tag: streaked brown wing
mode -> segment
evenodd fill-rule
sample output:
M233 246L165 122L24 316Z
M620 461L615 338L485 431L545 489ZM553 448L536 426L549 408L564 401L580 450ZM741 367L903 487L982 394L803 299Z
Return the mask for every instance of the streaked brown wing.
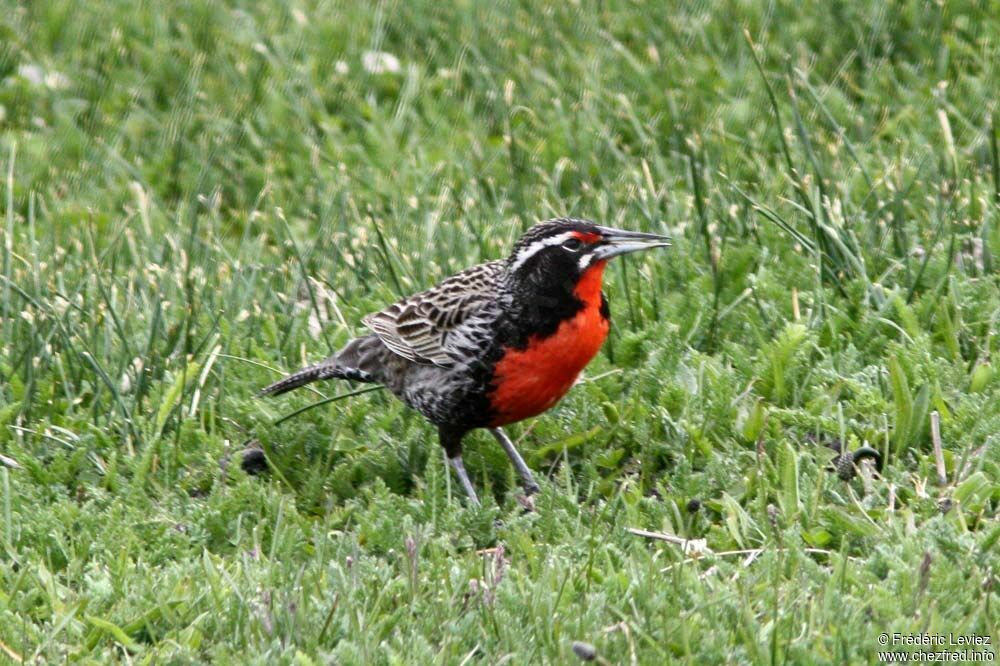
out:
M503 273L504 261L495 261L475 266L448 278L435 287L397 302L381 311L366 316L362 320L383 342L393 352L411 361L448 367L455 363L456 345L463 336L463 326L478 323L489 310L496 305L498 283Z

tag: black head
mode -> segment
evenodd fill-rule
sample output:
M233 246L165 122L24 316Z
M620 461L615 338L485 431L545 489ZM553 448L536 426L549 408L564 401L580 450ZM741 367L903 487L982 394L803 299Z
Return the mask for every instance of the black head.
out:
M538 223L524 234L516 244L508 260L509 269L512 276L520 281L541 284L557 282L575 284L588 269L613 257L626 253L670 245L670 238L660 235L628 231L600 226L585 220L569 218L559 218Z
M516 347L524 343L529 335L549 335L564 321L585 306L584 299L602 298L600 291L600 273L581 291L587 271L600 270L610 258L630 252L669 245L669 237L603 227L584 220L561 218L539 223L527 231L516 244L508 260L508 283L514 297L510 305L510 320L514 325L509 336Z

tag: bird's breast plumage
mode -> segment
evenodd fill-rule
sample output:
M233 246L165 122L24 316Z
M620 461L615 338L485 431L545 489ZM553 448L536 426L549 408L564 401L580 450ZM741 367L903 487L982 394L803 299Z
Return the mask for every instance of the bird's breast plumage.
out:
M554 405L569 391L583 369L597 353L607 336L610 325L607 308L601 292L601 283L605 262L596 262L581 277L572 293L583 305L576 313L560 322L554 331L546 335L529 336L525 347L504 349L495 366L488 396L493 417L490 426L500 426L540 414Z

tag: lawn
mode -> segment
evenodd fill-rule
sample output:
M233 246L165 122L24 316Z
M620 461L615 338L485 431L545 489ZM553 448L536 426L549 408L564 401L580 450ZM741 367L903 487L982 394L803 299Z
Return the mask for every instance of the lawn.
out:
M883 634L978 637L993 643L967 658L994 659L1000 623L1000 227L1000 17L988 2L625 2L277 2L5 0L0 17L0 663L292 664L659 663L877 663ZM565 215L674 236L673 248L616 260L605 277L613 321L610 338L580 384L553 410L509 429L543 486L531 510L521 499L513 469L488 432L467 437L465 461L485 505L470 507L446 466L433 428L386 393L337 382L265 400L254 393L282 373L321 359L363 329L360 317L474 263L505 256L520 233L537 220ZM240 466L246 446L263 448L268 471L251 476ZM832 467L834 457L860 450L882 461Z

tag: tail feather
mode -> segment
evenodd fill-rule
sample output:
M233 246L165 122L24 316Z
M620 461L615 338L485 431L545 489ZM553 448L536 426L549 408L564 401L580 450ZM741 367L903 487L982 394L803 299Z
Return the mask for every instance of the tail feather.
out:
M335 362L324 361L318 364L304 368L260 390L259 395L279 395L318 380L329 379L344 379L365 382L370 382L374 381L371 375L359 369L341 366Z
M383 378L380 370L382 363L380 354L388 352L376 334L350 340L345 347L335 354L318 363L300 370L262 389L259 395L278 395L318 380L333 379L342 379L370 383L382 383Z

